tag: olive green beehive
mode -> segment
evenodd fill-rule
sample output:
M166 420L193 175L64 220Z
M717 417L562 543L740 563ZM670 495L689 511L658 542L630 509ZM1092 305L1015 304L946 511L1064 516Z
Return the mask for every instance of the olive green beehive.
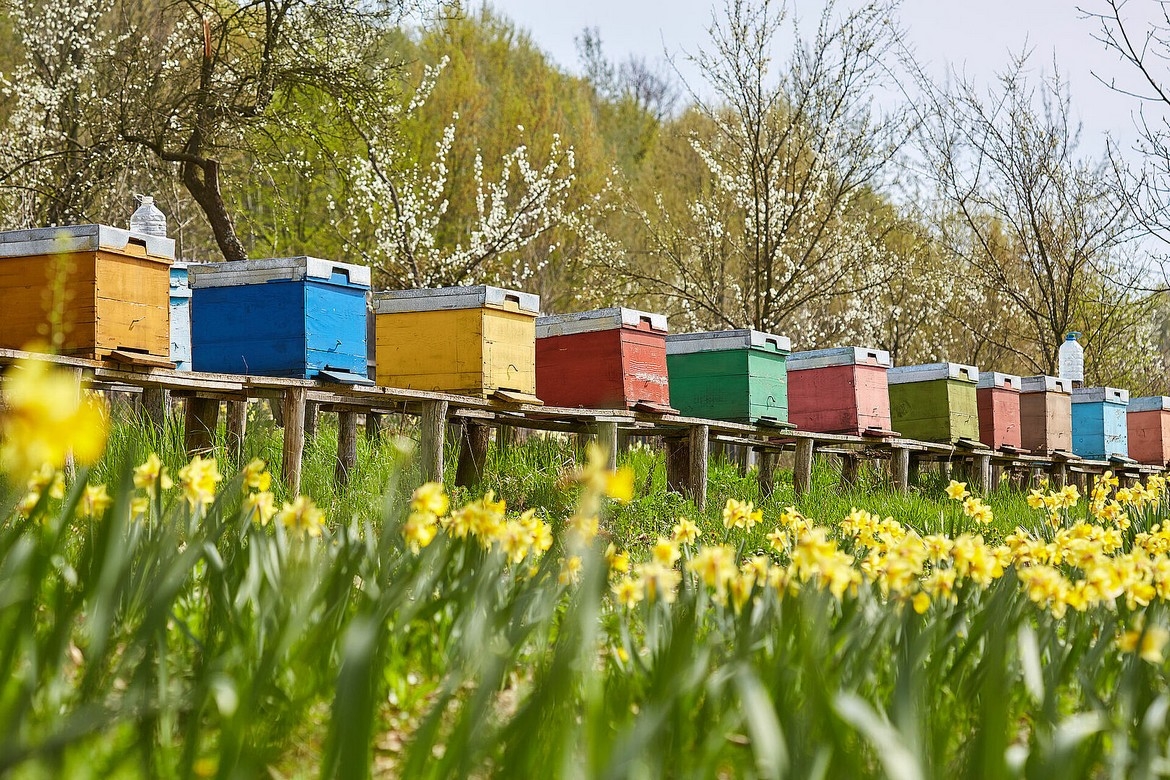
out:
M893 427L907 438L931 442L954 443L962 439L979 441L979 430L976 387L979 373L976 367L952 363L933 364L892 368L887 374Z

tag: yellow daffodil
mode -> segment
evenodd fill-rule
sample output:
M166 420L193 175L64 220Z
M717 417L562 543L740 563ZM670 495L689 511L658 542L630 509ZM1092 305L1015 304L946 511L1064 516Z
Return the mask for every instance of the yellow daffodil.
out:
M0 418L0 469L19 482L46 465L53 469L62 468L70 451L78 463L87 465L96 461L104 451L109 425L104 401L80 390L72 372L58 369L41 360L20 360L5 374L2 391L5 401Z
M284 503L281 509L276 515L276 520L291 531L315 537L321 536L324 522L324 514L308 496L300 495L291 503Z

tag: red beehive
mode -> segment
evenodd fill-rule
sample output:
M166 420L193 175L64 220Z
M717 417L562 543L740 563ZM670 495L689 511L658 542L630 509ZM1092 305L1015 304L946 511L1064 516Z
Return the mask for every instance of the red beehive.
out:
M1127 408L1128 456L1142 464L1165 466L1170 462L1170 397L1157 396L1132 399Z
M815 432L859 435L889 434L891 428L889 391L887 379L890 357L887 351L854 347L845 347L792 353L787 360L789 420L802 430Z
M538 318L536 325L536 377L537 395L547 404L555 406L595 408L635 408L663 412L670 411L666 350L667 323L665 316L617 307L587 312Z
M995 372L983 372L977 384L977 404L981 442L992 449L1022 449L1021 426L1021 407L1020 403L1021 377Z

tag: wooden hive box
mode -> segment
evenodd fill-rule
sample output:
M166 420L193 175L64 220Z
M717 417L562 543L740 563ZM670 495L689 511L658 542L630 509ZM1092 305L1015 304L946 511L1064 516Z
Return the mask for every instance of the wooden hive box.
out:
M143 354L169 361L170 335L168 295L170 266L175 256L173 239L144 235L102 225L81 225L64 227L0 232L0 340L0 348L22 349L34 343L52 344L60 354L102 360L115 350Z
M545 404L568 407L640 409L644 411L671 412L666 357L667 320L665 316L624 308L607 308L589 312L542 317L536 320L536 393Z
M198 371L280 377L320 379L346 383L368 383L366 368L366 299L370 286L370 271L367 267L303 256L194 265L190 266L193 370Z
M788 393L786 360L791 350L789 338L749 329L667 335L667 358L671 404L688 416L755 424L788 423Z
M435 391L537 403L535 326L540 304L538 295L482 285L478 286L381 292L374 295L375 326L377 342L375 359L377 384L384 386Z
M980 438L983 444L995 450L1023 450L1021 430L1021 377L995 372L982 372L976 388Z
M191 370L191 319L190 306L191 292L188 273L188 263L175 263L171 266L169 280L170 338L170 360L174 363L177 370L187 371Z
M1127 428L1129 457L1143 464L1165 466L1170 462L1170 397L1161 396L1132 399L1127 408Z
M1021 413L1021 439L1023 448L1036 455L1045 455L1060 451L1072 453L1071 381L1064 378L1039 375L1022 378L1020 399Z
M953 363L938 363L922 365L891 368L888 373L892 426L905 437L923 441L955 443L961 440L978 441L979 433L976 387L979 374L977 367Z
M1072 442L1074 454L1087 459L1106 460L1115 456L1128 458L1128 425L1127 421L1128 391L1122 389L1106 387L1073 388L1072 395Z
M887 376L891 363L889 353L882 350L853 347L844 347L793 353L787 359L789 421L805 431L854 435L887 435L891 433L890 397Z

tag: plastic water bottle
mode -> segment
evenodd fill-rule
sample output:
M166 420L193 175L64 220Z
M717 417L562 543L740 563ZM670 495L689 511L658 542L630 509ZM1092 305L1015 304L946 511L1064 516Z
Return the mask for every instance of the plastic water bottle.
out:
M1078 333L1067 333L1066 339L1059 349L1058 354L1060 377L1070 379L1076 387L1082 386L1084 378L1084 350L1077 340Z
M155 236L166 237L166 217L154 204L152 196L144 195L135 195L140 205L130 217L130 231Z

